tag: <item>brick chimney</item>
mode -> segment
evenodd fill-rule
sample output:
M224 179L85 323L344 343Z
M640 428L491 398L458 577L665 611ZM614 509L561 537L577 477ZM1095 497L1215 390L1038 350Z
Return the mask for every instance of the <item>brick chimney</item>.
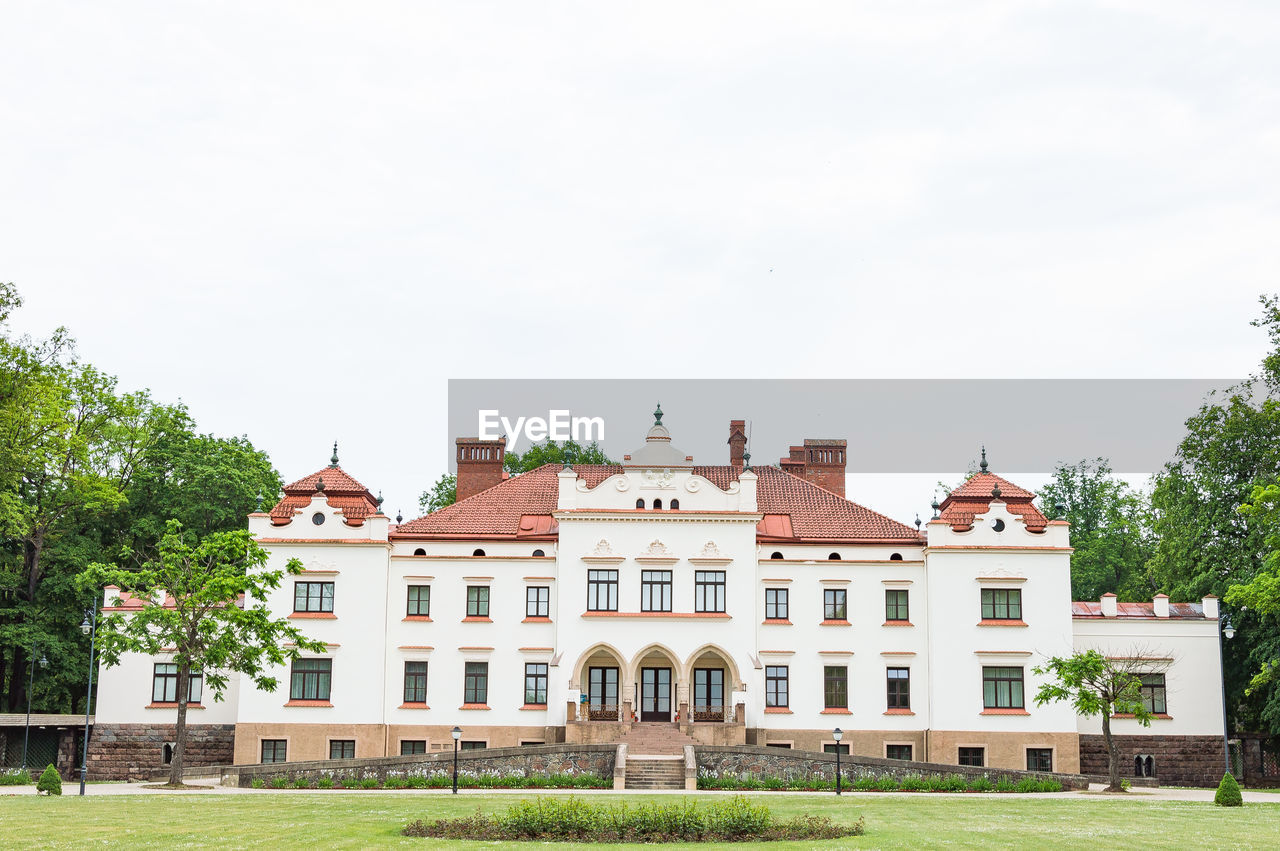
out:
M460 501L500 483L504 477L503 465L505 453L506 438L502 437L496 440L483 440L476 438L456 438L457 488L457 500Z
M847 441L832 439L805 439L802 446L790 446L788 457L780 460L780 468L840 496L845 497L845 474L847 463Z
M730 464L736 471L742 471L745 465L744 457L747 440L744 420L731 420L729 428Z

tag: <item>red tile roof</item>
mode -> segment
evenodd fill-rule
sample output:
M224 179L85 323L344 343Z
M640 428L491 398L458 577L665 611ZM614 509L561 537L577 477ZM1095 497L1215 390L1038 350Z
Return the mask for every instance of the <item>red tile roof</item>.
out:
M950 524L955 531L965 531L972 527L975 516L985 514L994 498L993 489L999 487L1000 494L999 499L1005 502L1009 512L1020 517L1029 531L1043 532L1048 521L1044 514L1033 504L1034 494L990 472L979 472L950 493L940 506L940 518Z
M1154 602L1117 602L1117 619L1150 618L1155 619ZM1203 603L1169 603L1169 619L1204 619ZM1103 618L1100 601L1074 601L1072 605L1072 616L1076 618Z
M764 540L919 543L921 539L916 529L849 501L776 467L753 468L757 478L757 509L768 517L758 525L758 535ZM434 537L457 538L494 537L554 537L559 531L551 516L557 504L559 465L549 464L515 477L436 512L405 523L393 530L392 537ZM738 478L738 471L732 466L692 466L692 473L704 477L724 491ZM573 469L590 488L625 470L619 465L576 465Z
M361 526L366 517L379 512L377 501L365 486L337 466L329 466L286 486L283 491L285 495L270 512L273 525L285 525L291 521L296 510L306 508L315 494L317 483L323 478L324 494L329 505L342 511L344 520L350 526Z

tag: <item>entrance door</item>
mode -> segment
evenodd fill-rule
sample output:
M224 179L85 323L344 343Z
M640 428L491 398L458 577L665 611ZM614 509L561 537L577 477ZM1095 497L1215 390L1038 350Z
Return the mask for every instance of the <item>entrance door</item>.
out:
M671 668L642 668L640 721L669 721L671 716Z
M617 720L619 712L619 669L615 667L590 667L589 672L589 720Z
M724 721L724 669L713 669L699 668L694 670L694 707L693 721Z

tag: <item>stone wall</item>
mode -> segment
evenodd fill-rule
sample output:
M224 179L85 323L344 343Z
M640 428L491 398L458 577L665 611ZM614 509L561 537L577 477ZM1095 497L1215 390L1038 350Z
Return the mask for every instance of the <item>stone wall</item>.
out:
M100 724L94 726L90 739L88 761L88 778L94 780L146 780L154 770L163 767L163 750L165 743L173 742L176 736L175 724ZM234 725L188 725L184 766L231 764L234 754Z
M617 747L611 744L579 744L575 745L542 745L463 751L458 752L459 773L542 776L553 774L588 775L612 779ZM222 772L222 784L247 787L258 777L268 784L277 777L318 779L322 777L349 779L377 778L382 782L388 777L428 776L439 773L451 774L454 755L451 751L418 755L333 761L323 760L289 763L227 766Z
M1134 778L1134 757L1140 755L1151 755L1154 759L1155 777L1162 784L1216 786L1221 781L1225 768L1223 742L1220 737L1208 736L1144 735L1134 736L1118 735L1115 738L1120 750L1122 778ZM1102 735L1082 735L1080 737L1080 759L1082 772L1091 775L1108 775L1108 759Z
M820 777L827 780L834 780L835 756L819 752L792 750L754 746L724 747L699 746L695 750L699 773L709 772L717 776L728 774L791 779ZM1087 781L1079 775L975 767L875 758L853 754L841 757L841 772L844 779L852 781L865 776L942 776L959 775L969 778L984 776L995 782L1004 777L1016 782L1026 777L1059 780L1065 789L1087 789Z

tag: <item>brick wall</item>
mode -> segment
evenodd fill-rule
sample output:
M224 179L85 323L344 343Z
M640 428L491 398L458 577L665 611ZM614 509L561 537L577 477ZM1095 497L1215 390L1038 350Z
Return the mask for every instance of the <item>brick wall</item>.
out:
M88 777L94 780L146 780L153 770L163 767L163 745L174 740L177 734L173 724L103 724L93 727L89 748ZM184 766L231 764L234 756L234 725L188 725Z
M1162 784L1216 786L1222 778L1225 768L1222 738L1210 736L1143 735L1136 736L1115 735L1120 750L1122 778L1134 777L1134 757L1140 755L1150 755L1154 758L1156 779ZM1108 759L1102 735L1080 735L1080 760L1082 773L1093 775L1106 775L1108 771Z

